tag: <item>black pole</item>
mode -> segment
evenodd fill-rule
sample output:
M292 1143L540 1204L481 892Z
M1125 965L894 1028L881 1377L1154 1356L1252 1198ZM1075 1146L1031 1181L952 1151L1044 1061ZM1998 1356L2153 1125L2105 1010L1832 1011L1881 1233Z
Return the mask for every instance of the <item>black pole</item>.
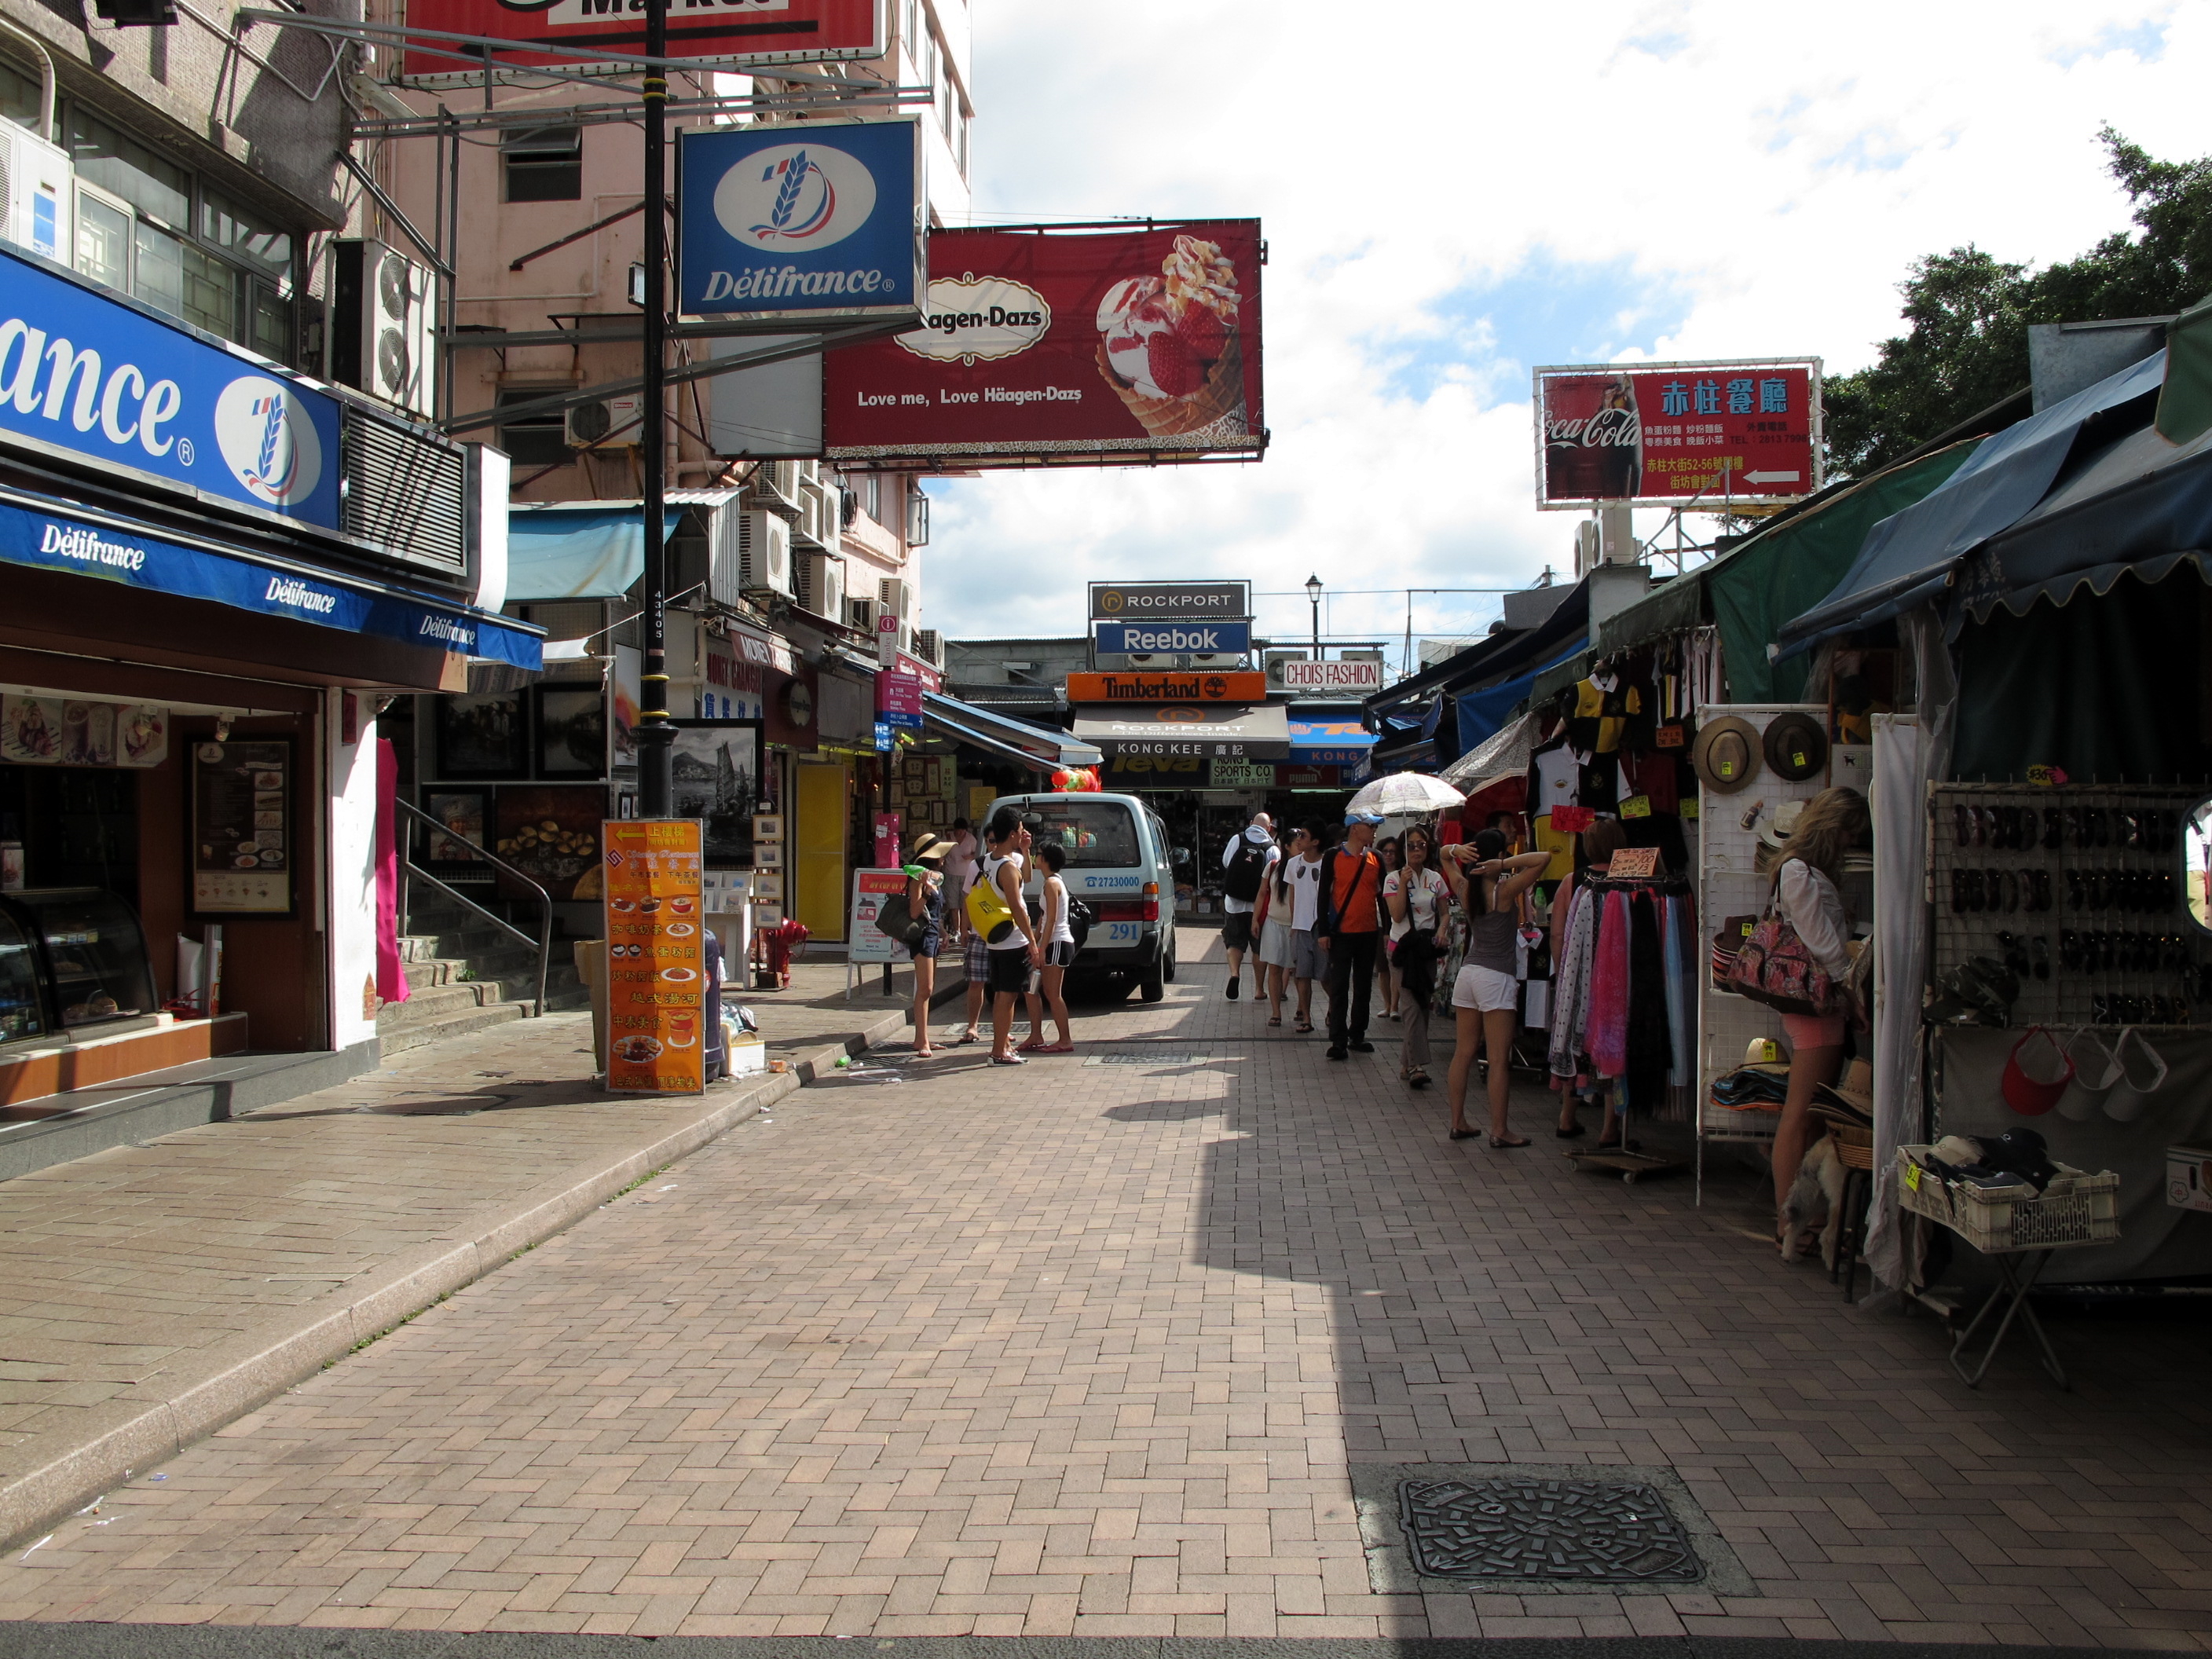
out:
M672 808L671 763L674 730L670 722L665 647L666 605L665 507L666 435L665 399L666 306L665 133L667 83L664 70L649 67L643 82L644 143L643 191L645 217L642 397L643 551L641 710L639 734L641 811L644 817L666 817ZM667 0L645 0L646 53L656 58L666 56Z

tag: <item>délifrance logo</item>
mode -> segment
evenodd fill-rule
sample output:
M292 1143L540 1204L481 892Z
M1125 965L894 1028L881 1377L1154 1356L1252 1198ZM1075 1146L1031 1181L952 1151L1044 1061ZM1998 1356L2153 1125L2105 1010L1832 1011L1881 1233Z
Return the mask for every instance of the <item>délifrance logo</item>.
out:
M848 152L821 142L780 146L755 153L725 173L714 194L714 215L723 230L743 246L763 252L808 252L827 248L864 228L874 210L877 191L872 170Z
M319 439L305 404L290 389L267 377L248 376L231 382L218 398L212 422L223 460L241 485L254 497L273 507L289 507L313 496L322 478L323 461Z

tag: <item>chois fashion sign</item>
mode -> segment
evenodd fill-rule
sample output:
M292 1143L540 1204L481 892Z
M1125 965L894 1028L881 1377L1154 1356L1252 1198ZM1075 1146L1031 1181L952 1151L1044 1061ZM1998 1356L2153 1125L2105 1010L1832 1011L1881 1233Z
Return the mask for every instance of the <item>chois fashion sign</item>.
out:
M216 498L332 530L339 526L338 404L326 394L0 251L0 433Z
M921 147L917 124L904 120L709 130L685 134L680 142L679 295L684 312L701 316L863 316L913 311L922 281Z
M895 338L833 351L825 358L825 438L830 456L848 459L948 456L1094 463L1237 452L1256 456L1265 444L1261 368L1261 236L1258 221L1237 219L1105 233L988 230L935 231L929 240L929 279L921 327Z
M1644 364L1628 368L1544 368L1534 371L1540 507L1580 509L1598 501L1677 503L1690 500L1790 500L1820 489L1820 361Z

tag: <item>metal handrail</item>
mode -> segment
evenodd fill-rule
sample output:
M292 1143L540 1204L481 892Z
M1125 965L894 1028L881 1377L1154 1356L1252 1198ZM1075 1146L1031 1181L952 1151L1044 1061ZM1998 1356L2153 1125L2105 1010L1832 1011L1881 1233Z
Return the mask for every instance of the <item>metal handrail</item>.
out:
M532 1018L544 1015L553 921L552 901L547 890L512 866L457 835L446 825L406 801L394 799L394 805L407 814L530 889L538 896L541 908L540 934L535 939L416 864L410 854L402 854L402 861L410 876L418 877L525 945L534 948L538 956Z

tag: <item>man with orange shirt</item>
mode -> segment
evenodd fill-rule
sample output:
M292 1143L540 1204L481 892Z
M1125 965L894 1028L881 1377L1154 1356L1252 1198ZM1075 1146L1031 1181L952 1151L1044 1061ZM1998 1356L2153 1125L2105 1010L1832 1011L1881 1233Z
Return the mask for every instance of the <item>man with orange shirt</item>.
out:
M1344 842L1324 856L1319 878L1321 903L1315 932L1329 941L1327 973L1328 1060L1344 1061L1349 1050L1371 1054L1374 1045L1366 1040L1370 991L1381 932L1379 902L1384 873L1381 859L1370 850L1381 815L1347 814Z

